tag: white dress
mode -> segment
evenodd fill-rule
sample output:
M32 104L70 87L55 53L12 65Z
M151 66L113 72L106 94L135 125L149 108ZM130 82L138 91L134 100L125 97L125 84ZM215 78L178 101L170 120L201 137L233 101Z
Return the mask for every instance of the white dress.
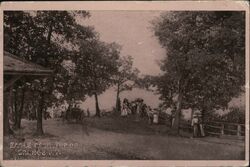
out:
M122 113L121 111L121 116L127 116L128 114L128 109L126 105L127 104L123 104Z

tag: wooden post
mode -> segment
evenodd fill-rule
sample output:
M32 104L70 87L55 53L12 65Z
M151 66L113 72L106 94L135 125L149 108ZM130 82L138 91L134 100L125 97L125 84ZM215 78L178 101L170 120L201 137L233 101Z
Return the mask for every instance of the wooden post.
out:
M4 123L4 136L9 136L7 135L13 134L13 132L11 128L10 129L10 124L9 120L11 112L12 107L11 109L12 106L13 108L12 103L12 94L13 88L10 84L10 86L8 94L6 90L4 93L4 121L3 119Z
M222 122L221 129L221 135L224 135L224 124Z
M241 125L238 124L237 127L237 136L241 136Z

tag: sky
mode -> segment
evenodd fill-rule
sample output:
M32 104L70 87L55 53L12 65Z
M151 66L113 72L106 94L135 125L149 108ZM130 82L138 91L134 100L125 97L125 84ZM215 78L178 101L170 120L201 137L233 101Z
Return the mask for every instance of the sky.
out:
M151 26L151 21L160 15L160 11L90 11L91 17L87 19L82 20L78 20L80 24L94 26L95 30L100 33L100 40L107 42L115 42L122 46L121 56L129 55L133 57L134 61L134 66L140 70L141 74L153 75L157 75L161 73L161 71L157 62L163 58L165 54L165 50L161 47L157 39L154 35ZM131 100L140 97L144 99L147 104L153 107L157 107L159 103L159 96L147 91L138 89L134 89L128 92L124 92L121 96L122 99L126 97ZM110 88L104 93L99 97L100 107L102 109L108 109L112 108L115 104L115 92L114 88ZM94 110L95 105L93 96L86 100L81 106L84 108L89 108L90 110Z
M153 33L150 22L156 17L160 15L160 11L90 11L91 17L88 19L84 19L82 24L94 26L95 30L100 33L101 40L108 42L116 42L122 46L122 56L131 55L134 59L134 65L140 70L142 74L147 74L156 75L160 73L159 67L157 64L157 60L161 59L164 55L164 49L161 47Z

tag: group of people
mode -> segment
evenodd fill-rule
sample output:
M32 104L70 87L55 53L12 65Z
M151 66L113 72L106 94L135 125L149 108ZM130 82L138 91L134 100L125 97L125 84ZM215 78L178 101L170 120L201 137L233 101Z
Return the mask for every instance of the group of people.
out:
M145 100L141 99L137 99L133 101L129 102L128 99L124 98L122 105L121 112L121 116L126 116L131 114L136 115L142 115L142 113L144 110L146 105L142 102Z
M136 99L135 101L129 102L128 99L124 98L122 105L121 112L121 116L124 117L125 117L131 114L141 116L143 116L143 112L144 113L147 106L143 103L143 99Z
M129 102L128 99L124 98L122 105L121 112L121 116L124 117L125 117L131 114L134 115L135 115L135 119L138 121L140 117L147 117L150 124L154 124L153 123L157 124L158 122L158 112L155 110L154 110L149 106L143 103L145 101L142 99L136 99L135 101Z
M143 99L137 99L134 101L129 102L128 99L124 98L121 109L121 115L122 117L126 117L131 114L136 116L135 117L135 118L138 122L140 116L141 117L147 117L148 119L149 124L158 124L159 122L159 111L158 111L155 109L153 109L149 106L143 103ZM205 135L204 129L204 125L202 121L202 116L200 112L196 109L195 108L191 122L191 124L193 132L193 137L204 137ZM170 119L171 123L171 126L172 128L175 120L175 115L176 107L174 107L171 113Z

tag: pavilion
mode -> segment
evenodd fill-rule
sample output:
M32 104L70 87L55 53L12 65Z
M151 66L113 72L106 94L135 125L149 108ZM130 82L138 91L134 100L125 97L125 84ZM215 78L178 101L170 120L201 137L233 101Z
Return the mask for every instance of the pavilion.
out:
M39 65L21 58L14 55L8 52L4 51L3 62L3 67L4 83L3 88L4 90L4 135L6 135L13 131L11 131L9 123L9 105L11 104L13 87L14 83L24 76L41 77L45 77L51 75L53 71L49 69L43 67ZM8 97L5 96L7 93Z

